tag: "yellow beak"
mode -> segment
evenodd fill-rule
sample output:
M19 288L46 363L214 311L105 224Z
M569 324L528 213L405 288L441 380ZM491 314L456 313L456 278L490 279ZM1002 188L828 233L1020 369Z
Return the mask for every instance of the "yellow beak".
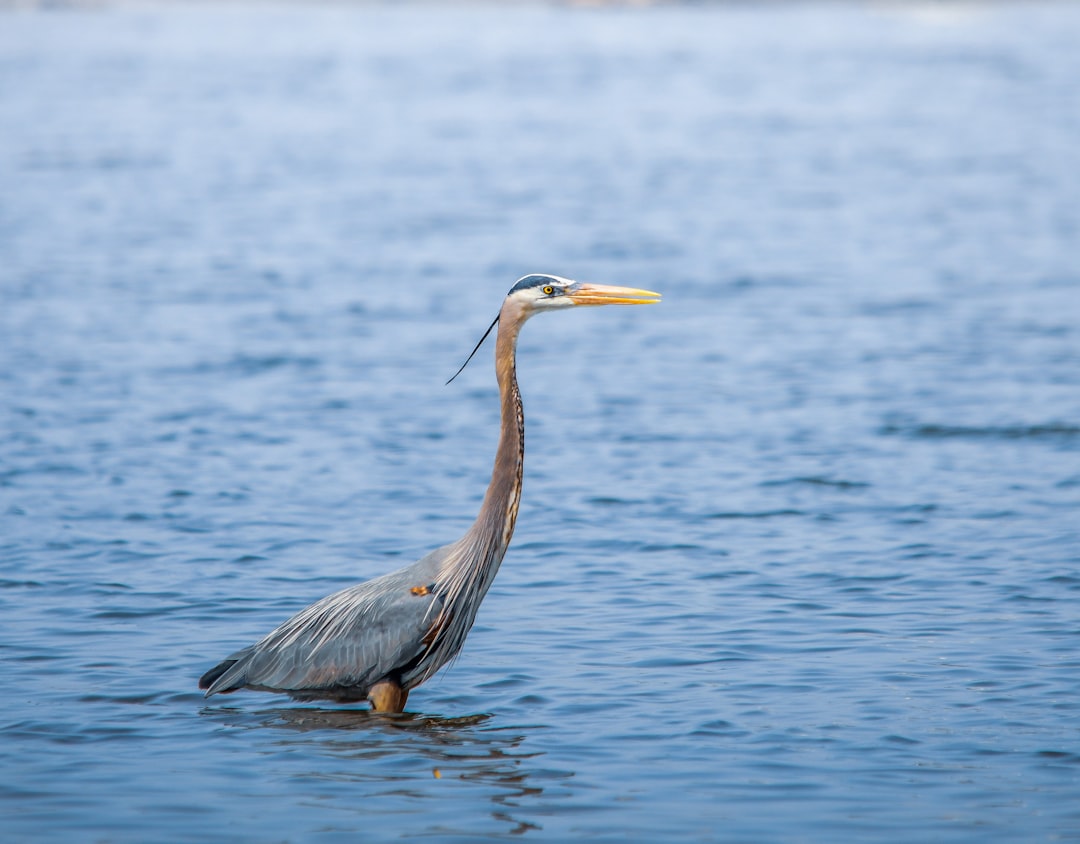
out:
M623 287L583 283L577 283L568 289L567 294L571 301L576 305L640 304L650 304L659 302L661 294L652 291Z

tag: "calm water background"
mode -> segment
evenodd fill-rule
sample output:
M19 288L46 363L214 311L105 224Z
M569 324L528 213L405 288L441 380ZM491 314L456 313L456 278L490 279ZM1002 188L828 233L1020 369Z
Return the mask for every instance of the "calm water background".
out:
M6 840L330 841L432 839L1015 842L1080 839L1080 7L1026 4L948 7L779 6L585 10L560 8L168 7L0 14L0 816ZM488 480L498 421L489 348L455 384L444 387L516 277L535 270L662 290L662 306L551 315L526 327L519 366L529 420L525 495L516 540L458 662L414 694L402 720L251 693L203 701L195 680L207 667L321 595L408 562L467 528Z

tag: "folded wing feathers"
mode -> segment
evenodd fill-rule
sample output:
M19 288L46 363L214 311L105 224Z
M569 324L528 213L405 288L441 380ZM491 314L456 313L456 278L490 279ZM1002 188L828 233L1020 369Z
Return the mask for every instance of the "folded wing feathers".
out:
M302 610L255 644L228 657L236 662L209 686L206 695L248 686L286 691L335 687L365 687L419 656L426 647L423 640L439 604L432 595L414 595L408 587L421 573L407 568L335 593Z

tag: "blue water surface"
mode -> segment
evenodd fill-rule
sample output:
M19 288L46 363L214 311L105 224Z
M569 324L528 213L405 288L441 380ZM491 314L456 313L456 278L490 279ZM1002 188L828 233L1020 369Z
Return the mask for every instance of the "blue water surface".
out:
M515 5L147 5L0 11L0 816L4 840L41 842L482 840L1010 842L1080 840L1080 49L1080 7L1066 3L874 5L805 3L590 9ZM517 277L536 271L662 291L663 305L543 316L525 328L519 368L528 419L525 491L516 539L458 661L413 694L401 719L251 692L205 700L195 686L200 673L318 597L409 562L468 527L489 479L499 417L489 348L451 386L445 386Z

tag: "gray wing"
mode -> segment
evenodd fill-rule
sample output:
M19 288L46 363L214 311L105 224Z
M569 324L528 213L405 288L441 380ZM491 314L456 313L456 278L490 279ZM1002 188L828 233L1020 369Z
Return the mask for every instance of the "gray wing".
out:
M327 596L286 621L259 642L230 656L219 668L207 674L206 695L248 687L305 695L362 699L373 684L421 658L428 645L425 640L442 606L438 590L433 587L443 549L439 549L411 566Z

